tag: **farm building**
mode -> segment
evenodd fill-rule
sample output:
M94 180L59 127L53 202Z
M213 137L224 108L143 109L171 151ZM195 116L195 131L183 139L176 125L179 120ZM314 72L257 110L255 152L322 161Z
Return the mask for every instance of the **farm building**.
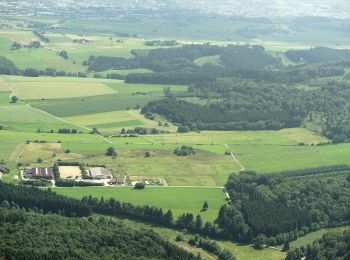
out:
M34 179L43 179L52 180L53 178L53 169L51 168L33 168L29 169L26 169L24 173L25 178Z
M89 172L91 177L95 179L111 179L112 177L108 169L101 167L93 167L95 168L90 168Z
M81 170L79 166L59 166L59 170L60 176L62 179L76 179L81 177Z

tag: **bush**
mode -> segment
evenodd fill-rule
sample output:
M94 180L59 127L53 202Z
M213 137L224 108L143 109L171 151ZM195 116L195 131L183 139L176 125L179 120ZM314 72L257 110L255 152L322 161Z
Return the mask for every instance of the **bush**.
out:
M178 236L177 234L176 241L179 242L186 240L185 239L183 235L179 234Z
M117 154L114 148L113 147L109 147L106 152L105 155L108 156L115 157Z
M140 190L145 188L145 183L141 182L139 182L135 184L135 189L139 189Z

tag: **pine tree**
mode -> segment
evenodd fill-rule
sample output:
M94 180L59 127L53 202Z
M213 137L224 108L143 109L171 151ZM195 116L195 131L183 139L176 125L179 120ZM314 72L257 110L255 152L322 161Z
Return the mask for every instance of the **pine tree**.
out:
M208 203L206 200L203 205L203 210L207 210L208 208Z
M198 231L202 229L203 223L202 219L200 215L197 215L196 218L195 223L195 227L197 231L198 229Z

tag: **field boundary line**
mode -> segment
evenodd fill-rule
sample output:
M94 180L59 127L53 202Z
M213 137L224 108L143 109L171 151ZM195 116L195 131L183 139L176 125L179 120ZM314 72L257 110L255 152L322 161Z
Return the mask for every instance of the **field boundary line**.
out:
M55 118L56 119L68 124L81 128L86 129L84 130L92 131L92 129L88 128L88 127L77 124L56 116L49 113L40 109L33 107L26 103L26 104L28 107L41 112L46 114L50 116ZM93 133L97 136L98 136L107 142L111 144L112 144L112 142L103 136L99 134L95 133Z
M63 122L77 127L82 128L86 130L90 131L93 129L88 128L88 127L76 124L62 118L58 117L43 110L33 107L29 104L22 101L28 107L32 109L40 112L50 116L58 120ZM4 83L8 85L12 91L12 92L9 97L10 99L15 93L15 91L12 85L8 82L4 76L5 75L1 75L0 77L3 79ZM104 140L108 143L112 144L112 142L100 134L94 133L97 137L98 136Z
M17 157L15 163L19 163L18 162L23 154L27 146L25 143L23 147L21 150L21 151Z
M233 159L238 165L241 169L241 171L245 171L245 169L243 165L241 164L232 151L232 149L227 145L229 144L225 144L226 149L230 152L230 154Z
M9 88L11 91L10 96L9 94L9 99L11 99L11 98L15 93L15 91L12 85L10 84L9 83L6 79L4 75L0 75L0 77L3 81L5 85L6 84Z

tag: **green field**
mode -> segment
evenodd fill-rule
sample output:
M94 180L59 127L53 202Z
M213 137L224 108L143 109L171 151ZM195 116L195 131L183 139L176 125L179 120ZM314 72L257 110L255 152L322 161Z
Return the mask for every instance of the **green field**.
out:
M20 99L26 100L29 99L52 99L69 98L91 96L114 94L117 93L111 88L110 88L101 82L94 80L86 81L79 78L65 78L59 77L55 78L51 77L29 78L17 77L7 77L7 79L15 90L14 94Z
M124 96L120 97L116 95L107 95L91 97L78 98L62 99L46 101L41 101L29 102L34 107L45 111L56 116L65 117L93 114L114 111L119 110L132 109L137 107L135 106L143 106L152 101L162 99L164 95L154 94L147 95L136 95Z
M177 128L168 122L168 126L159 126L157 121L165 123L163 119L155 120L149 120L144 117L138 110L129 110L127 111L121 110L117 111L78 116L68 117L63 118L68 121L76 124L85 126L91 128L96 128L100 131L104 133L110 133L119 134L121 129L124 128L128 129L136 127L155 128L163 131L172 132L176 132Z
M163 188L159 187L148 187L143 190L136 190L130 187L123 188L97 187L91 188L58 188L54 189L57 193L77 198L90 195L94 197L114 198L123 202L129 202L138 205L150 205L159 207L165 210L172 209L175 218L182 214L189 212L195 215L200 214L204 221L213 221L217 216L219 208L225 203L225 193L219 188L183 188L167 187ZM201 211L204 201L207 201L209 205L209 209L206 211Z

